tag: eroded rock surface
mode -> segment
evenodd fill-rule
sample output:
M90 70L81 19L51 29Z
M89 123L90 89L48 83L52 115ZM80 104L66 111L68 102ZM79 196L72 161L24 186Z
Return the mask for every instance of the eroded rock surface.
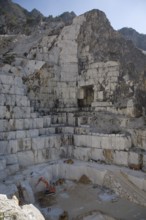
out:
M127 167L137 170L145 169L146 164L145 155L146 148L145 143L145 65L146 57L136 48L123 39L111 26L104 13L98 10L93 10L75 18L69 25L61 25L60 20L56 21L54 29L57 32L52 32L52 27L42 32L33 34L29 36L22 35L18 36L1 36L2 45L7 39L9 43L4 45L1 55L1 60L0 89L1 93L0 102L0 116L1 120L0 135L1 144L0 155L1 164L0 169L1 174L0 178L3 180L9 175L15 173L19 170L28 166L46 162L62 158L73 158L85 161L93 161L99 163L114 164Z
M53 177L70 178L78 179L83 175L89 176L93 182L103 185L106 172L111 169L127 168L126 172L129 180L141 190L146 191L145 175L146 165L146 128L145 124L146 100L146 56L131 43L127 41L117 32L113 29L104 13L98 10L93 10L76 17L73 12L64 14L56 18L48 17L38 22L26 36L16 29L12 36L11 27L6 27L7 35L0 35L0 160L0 189L8 195L18 193L21 187L23 194L23 198L27 203L34 202L34 194L36 181L43 175L49 182ZM131 201L141 204L146 200L131 195ZM107 175L107 181L112 187L118 180ZM86 168L84 164L78 166L73 162L77 160L90 163ZM26 19L25 11L22 12L18 6L14 4L14 10L19 8L22 19ZM59 167L60 158L67 162ZM91 166L92 162L98 165L97 170ZM31 14L35 17L39 13L34 10ZM12 1L7 1L10 8ZM38 168L39 163L44 169ZM12 190L8 187L13 184ZM124 183L121 188L124 192Z
M44 218L38 209L33 206L32 204L28 205L25 205L21 207L18 204L18 199L17 201L16 197L12 199L8 199L5 195L0 195L0 218L3 219L9 219L24 220L28 220L32 219L37 220L44 220Z

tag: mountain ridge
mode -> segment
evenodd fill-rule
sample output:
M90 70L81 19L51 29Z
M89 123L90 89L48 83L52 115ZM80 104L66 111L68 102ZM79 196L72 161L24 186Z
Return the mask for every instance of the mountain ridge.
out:
M0 22L0 34L24 34L29 35L35 31L37 31L38 30L40 26L42 21L48 22L53 21L60 21L64 23L65 25L67 24L71 24L72 21L75 16L76 16L74 12L68 13L70 12L65 12L63 13L59 16L53 18L53 16L51 16L45 17L41 12L34 8L33 10L29 12L24 8L20 6L21 5L15 3L10 0L0 0L0 15L1 13Z
M145 51L146 51L146 34L142 34L138 32L134 29L133 28L123 27L122 29L118 30L120 34L122 34L123 37L127 40L131 40L137 48L139 48Z

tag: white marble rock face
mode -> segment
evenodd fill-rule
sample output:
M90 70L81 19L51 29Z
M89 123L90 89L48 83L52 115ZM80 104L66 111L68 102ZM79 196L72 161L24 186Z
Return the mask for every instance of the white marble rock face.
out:
M117 61L107 59L102 62L93 56L92 50L90 42L81 47L80 36L83 31L83 26L88 23L86 15L76 16L71 25L65 26L53 35L45 34L40 35L39 41L31 42L27 52L27 56L23 57L23 55L17 57L17 52L13 65L4 64L0 69L0 171L2 180L7 176L13 174L19 170L34 165L46 163L52 160L57 160L63 157L71 157L83 161L94 161L98 163L112 164L124 167L128 167L132 164L138 167L142 164L144 170L146 166L145 152L146 148L146 137L143 117L138 128L137 119L135 123L131 122L136 116L136 107L134 94L119 104L123 107L116 106L113 99L121 85L120 79L121 75L121 64ZM124 72L122 84L131 93L136 90L137 85L133 86L133 82L129 77L128 73ZM86 32L84 38L88 41L91 33ZM26 52L23 44L18 46L22 51ZM102 114L103 120L99 122L98 114ZM104 117L107 113L112 118L106 119ZM94 119L98 121L94 125Z
M130 49L125 41L118 41L119 35L110 27L106 28L98 17L98 12L94 11L74 18L72 24L63 26L65 22L53 23L55 30L50 32L50 27L40 32L38 36L15 36L15 47L13 48L15 59L11 64L0 64L0 189L0 211L16 215L18 220L33 219L45 220L40 212L31 204L35 203L34 193L44 190L44 184L35 187L38 180L42 175L50 182L59 178L63 178L78 181L82 175L86 175L95 184L113 189L118 195L142 206L146 206L146 145L145 108L143 102L141 107L137 93L140 89L145 93L145 85L144 68L138 72L139 67L138 63L132 63L136 56L143 62L140 51L129 60L127 53L131 54ZM9 200L3 193L10 197L18 194L18 184L22 187L25 201L28 205L20 207L16 198ZM85 219L104 218L98 213ZM135 73L129 64L136 66L138 76L134 77ZM115 47L124 42L124 48L120 48L119 54ZM103 34L102 42L99 38L104 28L109 31ZM65 159L71 159L73 163L67 164ZM126 65L123 69L122 63L126 59ZM113 35L115 43L110 44ZM115 57L117 53L123 60ZM126 50L126 55L121 54Z

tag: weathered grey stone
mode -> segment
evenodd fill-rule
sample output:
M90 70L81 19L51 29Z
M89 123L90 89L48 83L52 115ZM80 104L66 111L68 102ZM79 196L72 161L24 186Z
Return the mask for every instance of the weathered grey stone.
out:
M39 130L39 136L44 136L48 133L46 133L46 128L42 128L40 129Z
M21 131L17 130L16 133L16 139L25 138L26 138L26 131L24 130Z
M24 118L30 118L30 111L31 113L30 107L25 107L21 106L23 107L14 107L13 112L13 118L16 118L18 119L21 118L19 119Z
M5 102L5 98L4 94L1 94L0 99L0 106L3 106Z
M15 129L18 130L22 130L24 126L23 123L23 119L16 119L15 122Z
M5 137L8 139L6 140L11 140L16 138L16 131L12 131L8 132L5 132Z
M92 146L94 148L102 148L102 145L104 149L104 147L102 143L101 145L102 137L100 136L96 136L92 135L94 136L87 136L88 140L88 141L91 147Z
M0 132L8 130L8 121L6 120L1 120L0 118Z
M25 107L29 106L30 103L29 102L28 98L26 96L22 95L16 95L16 104L17 106L21 106Z
M128 152L120 151L115 151L114 155L114 159L113 160L115 164L120 165L128 166Z
M146 167L146 153L144 153L143 156L143 166Z
M91 151L91 160L95 161L99 162L97 161L101 162L105 161L104 155L103 154L103 150L102 149L92 148Z
M112 135L98 134L96 135L74 135L74 144L77 146L84 146L98 148L107 149L124 150L128 150L131 146L131 141L130 137L123 136L119 135Z
M0 106L0 119L4 119L6 116L6 111L7 111L5 106Z
M12 164L14 165L9 165L7 166L8 174L11 175L16 174L17 170L18 172L20 168L19 165L20 164Z
M91 148L87 148L86 146L86 148L80 147L75 147L73 151L73 155L75 159L81 160L84 161L88 161L91 157Z
M46 135L53 134L55 133L55 127L49 127L51 128L46 128Z
M17 77L17 75L14 79L14 85L21 87L22 84L23 86L22 79L21 77Z
M43 163L49 161L51 159L53 159L51 153L51 149L38 149L40 150L35 150L34 154L35 160L35 164Z
M51 136L50 136L48 141L49 145L49 147L59 149L62 143L62 139L60 135L53 135ZM69 144L68 139L69 141L68 136L66 136L66 139L63 139L67 141L67 144Z
M24 181L20 183L22 189L25 202L28 204L32 203L33 205L35 202L35 200L34 195L32 189L30 185L27 181Z
M0 170L0 180L4 180L8 177L9 173L7 169L3 169L5 170Z
M135 170L139 170L143 167L142 166L144 159L142 154L135 152L129 152L129 156L128 160L129 166L130 168Z
M37 138L32 138L32 148L33 150L44 149L45 147L45 137L35 137Z
M22 87L20 88L15 86L14 89L14 93L11 94L14 94L22 96L24 95L24 88Z
M7 84L3 84L2 88L0 88L0 91L4 94L15 94L15 86L13 84L9 85Z
M33 127L33 123L32 119L28 118L30 119L24 119L24 129L32 129Z
M33 165L35 161L34 160L34 153L30 150L28 151L19 152L17 153L18 159L18 160L20 167L24 168L25 167L30 166L28 165Z
M11 154L17 153L18 149L18 141L16 140L10 140L9 142L8 149L8 153Z
M89 145L87 142L87 136L85 135L74 135L74 145L77 146L82 146L80 147L85 146L90 147L91 145L91 141L89 142L89 136L88 139ZM91 137L90 139L91 140Z
M47 116L49 117L43 117L43 127L46 128L50 126L51 122L51 117Z
M16 128L15 127L16 121L14 119L10 119L8 123L8 126L10 130L15 130Z
M38 137L39 133L39 130L37 129L29 129L31 130L27 130L26 133L26 137L29 138L34 137Z
M110 135L112 136L103 137L102 142L103 148L109 149L122 150L129 150L127 149L131 148L132 143L131 142L131 138L127 136L119 135L112 135L114 136Z
M26 138L22 140L23 144L23 150L30 150L32 146L32 142L31 138Z
M8 165L13 165L18 163L18 159L16 154L9 154L11 155L6 155L5 158L7 166Z
M44 128L43 127L43 118L36 118L32 121L32 125L34 129Z
M8 141L0 141L0 155L3 155L7 153L8 145Z
M4 170L6 167L6 160L4 158L0 157L0 170Z

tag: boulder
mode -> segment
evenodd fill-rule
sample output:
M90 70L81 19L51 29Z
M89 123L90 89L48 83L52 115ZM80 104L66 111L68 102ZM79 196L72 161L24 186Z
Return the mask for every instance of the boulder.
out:
M43 216L37 208L31 204L29 205L25 205L21 207L18 205L18 201L17 201L16 197L11 198L13 199L8 199L6 195L1 195L0 193L0 219L4 219L6 220L10 219L21 220L45 220Z

